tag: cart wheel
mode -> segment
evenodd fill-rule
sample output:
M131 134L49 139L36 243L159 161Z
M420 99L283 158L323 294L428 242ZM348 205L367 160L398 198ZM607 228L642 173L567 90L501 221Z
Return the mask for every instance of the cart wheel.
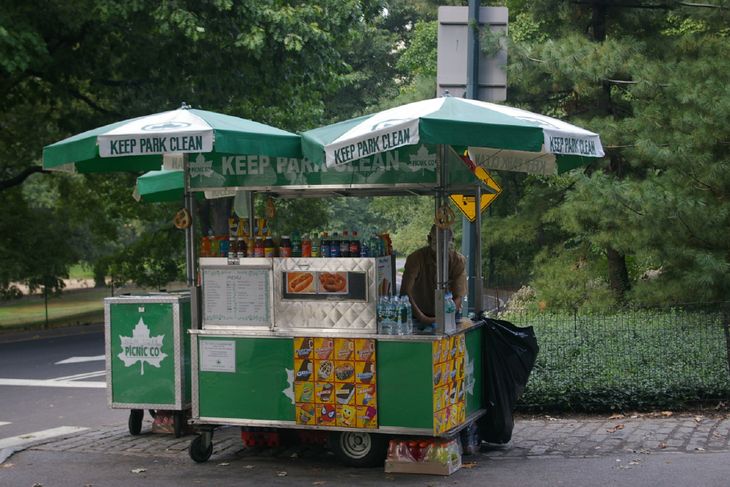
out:
M192 460L198 463L203 463L207 461L211 456L213 451L213 445L211 440L207 441L207 445L205 445L206 442L203 438L204 434L195 437L192 441L189 448L189 454Z
M144 411L140 409L132 409L129 416L128 423L128 428L131 435L139 435L141 431L143 417Z
M383 465L386 456L388 440L385 435L363 432L338 432L333 435L332 448L336 456L346 465L357 467L369 467Z
M186 419L184 411L176 411L173 418L174 424L174 432L175 438L179 438L182 436L183 428Z

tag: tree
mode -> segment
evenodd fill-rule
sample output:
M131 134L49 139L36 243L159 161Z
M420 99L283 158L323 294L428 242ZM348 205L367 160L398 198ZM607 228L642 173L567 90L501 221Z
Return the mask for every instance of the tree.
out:
M378 0L353 1L325 0L295 4L288 3L216 0L171 2L100 0L62 1L50 0L40 8L35 4L17 1L5 2L0 20L0 88L3 94L4 110L0 140L0 192L6 212L33 218L33 212L24 212L29 205L23 192L7 195L9 189L29 180L27 176L38 171L42 146L102 124L177 107L184 101L196 107L237 115L295 131L323 123L327 116L349 116L357 104L368 103L395 84L392 43L396 38L388 30L384 4ZM139 231L148 225L134 223L150 216L146 208L116 210L113 202L104 202L94 216L95 226L84 222L83 214L69 221L73 233L85 233L78 241L94 251L84 255L93 261L111 253L115 245L131 243L140 234L127 231L125 243L114 233L123 218ZM33 258L24 256L16 262L12 241L0 251L3 282L28 279ZM88 177L89 186L102 181L109 193L131 192L130 178ZM27 242L26 236L5 225L15 219L0 220L0 233ZM89 206L89 191L69 195L77 207ZM66 204L57 198L50 207ZM64 268L77 258L70 254Z
M565 235L549 243L554 256L573 254L575 266L583 259L599 265L584 266L586 281L601 279L610 286L618 300L698 300L719 299L728 287L721 270L727 268L727 236L716 228L726 228L722 200L726 191L725 154L721 149L728 130L714 121L726 116L725 104L728 70L723 56L717 57L727 45L727 2L703 5L677 1L650 5L638 2L569 1L563 2L529 2L509 2L518 21L517 36L513 28L511 100L526 107L568 118L601 134L608 156L604 164L593 164L583 175L576 173L558 205L543 214L542 223L558 225ZM567 265L561 275L546 267L544 259L536 261L535 280L558 289L575 276ZM659 279L644 282L638 278L648 269L662 269ZM688 121L693 130L689 138L685 127ZM627 293L631 282L638 288Z

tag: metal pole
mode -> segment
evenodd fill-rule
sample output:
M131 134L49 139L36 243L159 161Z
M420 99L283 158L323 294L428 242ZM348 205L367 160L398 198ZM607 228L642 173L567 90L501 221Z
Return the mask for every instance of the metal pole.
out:
M190 190L190 174L188 160L188 155L184 153L183 158L184 180L184 205L190 216L191 223L185 230L186 256L186 263L187 285L190 291L191 307L191 328L196 329L201 328L201 322L202 312L200 288L197 284L197 267L195 237L196 220L195 209L195 201L193 194Z
M186 274L187 286L190 288L194 287L196 283L194 270L195 266L194 233L194 225L191 223L185 230L186 260ZM183 157L184 179L184 206L190 216L194 223L193 212L193 197L190 191L188 158L186 153Z
M448 280L448 246L445 237L445 230L440 228L437 231L437 269L436 288L434 292L434 298L436 314L436 334L443 334L445 330L445 324L444 301ZM436 200L437 200L436 207L437 210L447 204L446 199L446 189L448 185L448 178L446 150L446 145L440 144L437 151L438 156L439 174L439 183Z
M462 254L467 258L467 265L468 287L467 291L469 308L477 312L481 310L482 296L481 268L480 201L481 188L478 188L475 200L477 217L475 222L470 222L468 218L462 216ZM468 5L467 34L467 69L465 98L472 99L479 99L479 22L480 0L469 0ZM463 310L465 317L469 310Z
M466 89L465 97L469 99L478 99L479 83L478 79L479 57L479 22L480 0L469 0L468 5L467 36L467 66Z
M484 309L483 302L483 287L481 257L481 216L480 205L482 192L481 183L476 186L475 202L476 200L476 215L472 233L473 237L473 261L475 265L472 266L474 273L474 281L471 286L474 298L473 305L471 305L476 312L480 312ZM465 317L468 310L465 310Z

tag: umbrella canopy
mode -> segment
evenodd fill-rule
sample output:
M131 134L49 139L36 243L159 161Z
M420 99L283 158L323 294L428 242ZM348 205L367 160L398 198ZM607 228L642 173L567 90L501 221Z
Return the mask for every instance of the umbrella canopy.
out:
M149 202L161 202L182 201L184 194L184 172L180 170L162 170L158 171L150 171L137 178L136 186L133 195L138 201Z
M179 109L118 122L85 132L44 147L43 154L43 169L78 172L144 171L160 169L164 158L180 156L189 153L265 154L271 156L301 157L299 135L253 121L227 115L190 108L184 105Z
M324 162L329 167L350 163L355 160L408 145L421 143L440 144L469 148L470 154L477 164L489 168L536 172L541 166L543 172L561 172L604 155L600 139L597 134L553 118L514 108L480 101L447 96L411 103L376 113L341 122L302 133L302 147L304 155L315 162Z

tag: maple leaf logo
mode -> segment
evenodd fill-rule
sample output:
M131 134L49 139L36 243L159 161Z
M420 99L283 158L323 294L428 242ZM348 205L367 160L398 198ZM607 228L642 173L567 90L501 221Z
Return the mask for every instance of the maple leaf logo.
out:
M140 318L132 333L131 337L120 336L122 351L118 354L118 358L124 362L125 367L129 367L139 362L141 366L141 375L144 375L144 364L145 362L159 369L161 362L167 355L162 350L164 335L154 336L150 336L150 330Z

